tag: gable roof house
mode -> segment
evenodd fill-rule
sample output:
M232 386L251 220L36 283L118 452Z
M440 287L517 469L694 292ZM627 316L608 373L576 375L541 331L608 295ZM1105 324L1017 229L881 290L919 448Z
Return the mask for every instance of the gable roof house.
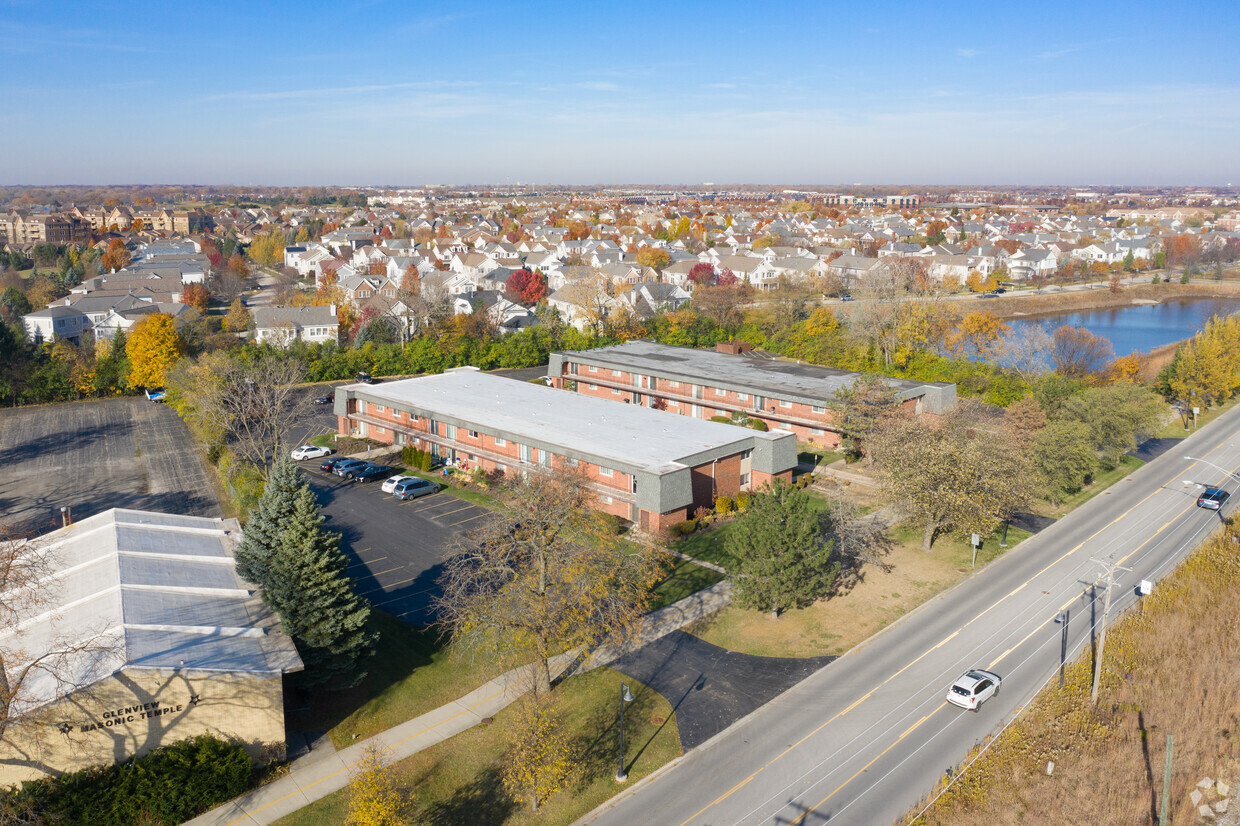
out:
M338 342L339 324L335 305L298 307L284 306L257 307L254 311L255 341L266 342L278 347L286 347L294 341L315 342Z

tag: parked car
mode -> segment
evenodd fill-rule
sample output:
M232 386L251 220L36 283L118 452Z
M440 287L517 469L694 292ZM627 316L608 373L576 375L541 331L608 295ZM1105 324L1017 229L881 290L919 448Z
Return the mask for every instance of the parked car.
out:
M403 501L438 492L439 485L429 480L416 477L404 477L403 481L396 484L391 494L397 499Z
M397 484L405 480L417 478L417 477L406 475L395 475L384 481L382 488L382 492L387 493L392 493Z
M1003 287L997 287L991 292L995 295L1002 295L1007 293L1007 289Z
M840 300L844 302L849 302L854 301L854 297L850 294L844 294L840 296Z
M164 402L166 398L166 392L163 388L155 389L149 388L145 390L145 394L149 401L160 403Z
M333 457L327 459L320 464L320 469L329 472L334 472L335 467L339 465L340 463L352 460L342 457Z
M294 460L299 461L324 457L333 454L332 448L318 446L310 444L303 444L292 451L291 456Z
M1219 510L1229 497L1230 494L1225 490L1220 488L1209 487L1204 492L1197 500L1197 506L1206 509Z
M334 465L331 472L340 477L352 478L351 474L364 468L369 462L356 459L346 459Z
M1002 680L998 675L988 671L975 669L968 671L955 681L948 691L946 698L948 702L966 709L977 711L986 700L998 693Z
M334 401L334 397L330 395L320 396L312 398L312 405L325 405L330 404Z
M390 466L371 464L367 463L364 467L346 472L346 477L351 478L360 483L365 483L377 480L391 474L391 472L394 468Z
M361 383L370 384L376 383L376 381L368 372L358 372L355 377L356 381Z

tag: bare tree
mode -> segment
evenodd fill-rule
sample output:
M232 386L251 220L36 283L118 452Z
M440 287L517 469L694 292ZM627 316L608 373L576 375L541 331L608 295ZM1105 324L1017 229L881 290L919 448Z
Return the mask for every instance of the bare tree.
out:
M449 630L456 652L512 664L532 657L535 668L535 692L544 693L551 689L547 658L561 651L619 641L632 634L650 602L650 589L662 572L662 554L643 547L635 551L604 530L599 516L592 508L595 493L581 474L562 471L549 475L530 473L506 486L507 515L498 515L460 539L439 580L443 593L436 602L441 624Z
M1027 383L1031 383L1049 370L1049 355L1052 343L1051 337L1042 324L1021 324L1002 341L997 350L997 360L1014 371Z
M873 342L881 355L885 365L890 365L901 340L902 332L902 320L906 306L912 299L909 293L909 274L903 266L891 263L885 263L874 268L861 279L853 292L859 300L849 316L849 330L855 338L864 343Z
M453 315L452 298L447 286L447 273L435 272L415 280L405 276L399 296L402 301L409 309L410 317L408 326L416 331Z
M60 600L59 581L54 575L62 568L53 549L41 541L8 536L0 539L0 742L21 755L37 743L47 728L42 712L48 700L83 689L96 675L92 663L118 655L122 641L104 628L78 629L74 635L55 632L56 608ZM54 633L27 640L23 634L35 621L51 627Z
M235 361L222 352L203 355L197 362L182 361L169 373L168 386L172 403L208 444L227 444L241 458L257 466L265 477L281 449L285 428L306 413L310 398L296 387L305 380L305 369L299 360L275 354L264 355L252 362Z

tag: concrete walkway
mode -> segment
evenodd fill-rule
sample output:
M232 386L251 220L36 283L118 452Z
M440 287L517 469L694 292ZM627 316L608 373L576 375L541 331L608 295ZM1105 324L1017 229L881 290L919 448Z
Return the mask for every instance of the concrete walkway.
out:
M370 746L379 746L394 763L468 729L493 716L527 692L532 684L532 670L528 665L506 673L453 702L333 753L312 753L294 762L286 775L187 822L191 826L259 826L270 823L350 784L352 772ZM647 615L639 633L625 645L601 648L582 663L577 650L552 657L549 665L553 680L569 672L577 674L605 665L725 606L730 600L731 583L724 581Z

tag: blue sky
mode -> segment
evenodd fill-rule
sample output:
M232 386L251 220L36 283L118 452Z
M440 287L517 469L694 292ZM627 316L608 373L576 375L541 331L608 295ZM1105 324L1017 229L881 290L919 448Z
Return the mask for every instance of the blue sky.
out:
M138 183L307 184L535 183L1028 184L1240 184L1240 11L1235 2L1155 3L906 3L902 2L614 3L255 2L215 4L0 1L0 184Z

